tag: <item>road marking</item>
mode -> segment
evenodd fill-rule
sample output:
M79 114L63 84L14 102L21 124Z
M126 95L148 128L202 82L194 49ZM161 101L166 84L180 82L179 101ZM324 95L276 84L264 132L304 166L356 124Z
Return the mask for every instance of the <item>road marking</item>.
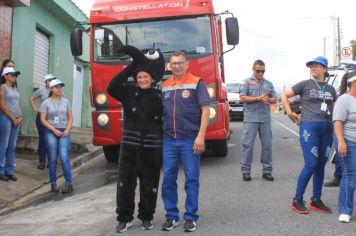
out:
M281 123L273 119L274 123L275 122L287 130L294 134L298 137L299 137L299 134L295 132Z

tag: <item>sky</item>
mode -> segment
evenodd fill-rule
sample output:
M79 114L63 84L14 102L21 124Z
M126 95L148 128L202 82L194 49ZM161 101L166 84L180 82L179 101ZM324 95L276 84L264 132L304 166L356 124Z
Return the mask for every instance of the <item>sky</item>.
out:
M225 54L225 68L226 82L240 82L252 74L252 65L255 60L262 59L266 65L265 78L272 81L277 91L281 90L309 77L309 71L304 63L316 57L325 55L331 65L335 64L333 51L335 22L333 18L339 17L340 21L341 41L341 47L349 46L350 40L356 40L356 1L348 0L312 0L299 0L295 1L277 0L257 0L253 1L239 0L213 0L214 8L217 13L229 10L238 19L240 30L240 41L234 50ZM71 0L88 15L94 0ZM231 47L225 45L225 51Z

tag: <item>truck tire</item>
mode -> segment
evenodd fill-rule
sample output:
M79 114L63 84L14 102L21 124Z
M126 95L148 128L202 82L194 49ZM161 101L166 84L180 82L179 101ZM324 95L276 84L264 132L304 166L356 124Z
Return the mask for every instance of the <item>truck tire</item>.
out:
M113 145L109 146L102 146L104 154L107 161L107 162L112 163L118 162L119 153L120 149L120 145Z
M215 156L224 157L226 157L228 153L228 141L226 140L216 140L218 141L214 141L213 146L213 152Z

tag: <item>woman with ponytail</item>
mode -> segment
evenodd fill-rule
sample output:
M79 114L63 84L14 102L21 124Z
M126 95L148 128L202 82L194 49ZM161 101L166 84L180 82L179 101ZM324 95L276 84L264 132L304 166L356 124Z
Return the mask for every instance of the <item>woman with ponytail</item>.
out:
M310 79L301 81L292 87L288 89L283 93L281 98L286 112L288 116L292 121L300 126L299 132L300 138L300 142L303 153L304 161L304 166L298 178L296 191L291 208L299 214L308 214L309 212L303 199L306 188L311 178L313 178L313 193L309 208L322 213L332 213L331 209L325 205L321 199L325 168L333 142L333 128L332 121L333 105L336 100L336 92L334 88L325 82L325 77L327 72L328 62L326 58L319 56L305 64L310 70ZM296 95L301 95L302 110L301 117L291 110L288 98Z
M339 221L345 223L351 222L350 221L353 210L354 193L356 185L356 71L346 73L343 77L339 90L340 96L337 100L334 108L333 119L334 131L337 141L337 149L338 153L337 157L342 169L342 175L339 193Z

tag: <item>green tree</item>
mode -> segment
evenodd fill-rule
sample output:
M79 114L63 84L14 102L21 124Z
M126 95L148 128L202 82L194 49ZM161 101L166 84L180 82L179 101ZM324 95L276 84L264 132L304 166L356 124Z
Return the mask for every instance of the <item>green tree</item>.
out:
M356 60L356 40L351 40L350 43L351 48L352 46L353 56L353 60Z

